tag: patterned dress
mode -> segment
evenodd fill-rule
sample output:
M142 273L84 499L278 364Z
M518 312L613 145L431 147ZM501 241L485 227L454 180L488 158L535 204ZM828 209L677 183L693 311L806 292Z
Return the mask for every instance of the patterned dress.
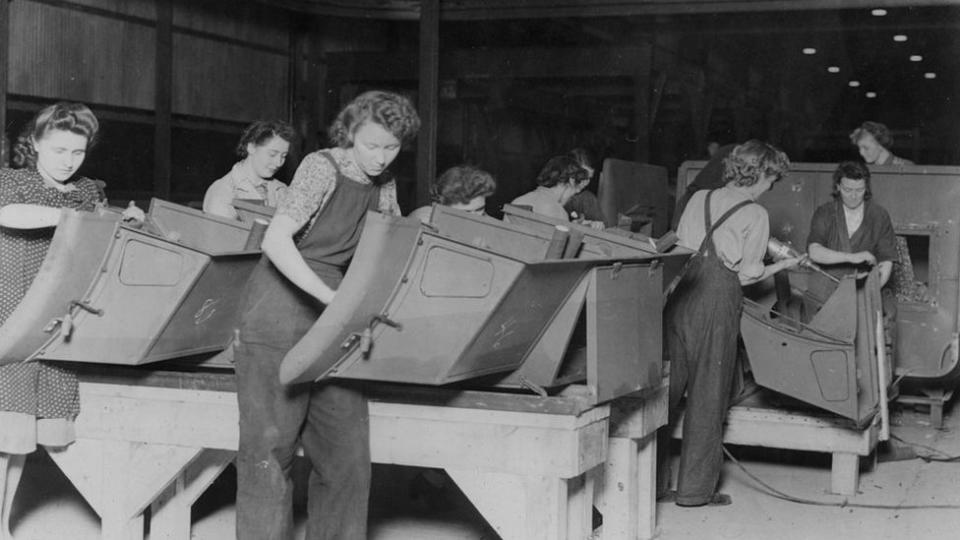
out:
M38 443L53 446L63 446L73 441L73 421L79 412L78 381L73 373L56 365L33 361L0 365L0 452L19 454L32 452ZM54 232L53 228L29 230L11 229L0 227L0 326L4 323L28 290L42 263L50 244ZM46 186L39 173L34 170L0 169L0 207L16 203L34 204L52 207L91 210L103 197L98 185L94 181L84 178L70 182L75 189L65 192Z

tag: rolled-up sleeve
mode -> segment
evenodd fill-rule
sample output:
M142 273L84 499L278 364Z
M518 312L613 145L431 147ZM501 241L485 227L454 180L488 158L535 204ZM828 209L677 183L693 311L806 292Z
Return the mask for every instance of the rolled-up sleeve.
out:
M739 266L738 275L741 281L752 281L760 278L763 274L765 267L763 260L766 253L769 236L769 217L766 210L759 205L753 204L743 209L750 213L750 220L743 233L743 239L742 258Z
M306 156L297 169L289 187L280 201L277 211L277 215L285 215L293 219L300 228L307 223L315 212L323 206L335 186L336 178L336 170L332 163L327 159L314 152Z

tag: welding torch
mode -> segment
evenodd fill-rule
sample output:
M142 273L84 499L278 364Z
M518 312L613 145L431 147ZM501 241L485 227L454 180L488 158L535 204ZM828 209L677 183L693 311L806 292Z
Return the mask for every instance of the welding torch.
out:
M814 263L790 245L770 236L767 246L767 252L773 259L778 261L789 258L800 258L799 265L819 273L834 282L839 283L840 279L830 274Z

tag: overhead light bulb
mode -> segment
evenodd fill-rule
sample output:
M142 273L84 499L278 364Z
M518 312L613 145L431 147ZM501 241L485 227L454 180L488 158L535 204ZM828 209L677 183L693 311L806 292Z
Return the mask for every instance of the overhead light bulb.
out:
M887 11L884 9L873 9L870 13L874 16L881 17L887 15Z
M896 42L905 42L909 39L906 35L900 34L898 34L893 36L893 40Z
M935 72L928 72L924 73L924 78L929 79L935 79L937 75L936 74Z
M873 99L871 98L876 98L877 96L876 92L875 92L869 91L871 92L866 92L865 96L868 98Z
M829 66L826 70L830 73L838 73L840 72L840 68L837 66Z
M912 62L919 62L923 60L923 57L920 55L911 55L908 59Z
M802 53L806 55L815 55L817 51L816 50L816 49L811 47L807 47L802 49Z
M851 87L855 88L860 86L860 82L856 80L852 80L847 84Z

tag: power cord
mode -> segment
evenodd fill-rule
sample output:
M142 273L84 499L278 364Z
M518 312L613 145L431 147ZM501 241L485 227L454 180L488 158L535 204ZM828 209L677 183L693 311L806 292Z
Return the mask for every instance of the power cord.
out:
M793 496L776 489L753 474L738 460L731 453L724 444L723 452L736 466L758 485L762 487L760 491L775 498L799 504L830 507L898 510L929 509L960 509L960 504L954 505L887 505L856 503L852 503L845 499L840 502L821 501Z
M952 456L936 448L919 443L907 441L895 435L891 434L891 438L901 443L915 448L919 448L938 454L943 457L931 455L917 455L918 458L926 462L960 462L960 455L954 455Z

